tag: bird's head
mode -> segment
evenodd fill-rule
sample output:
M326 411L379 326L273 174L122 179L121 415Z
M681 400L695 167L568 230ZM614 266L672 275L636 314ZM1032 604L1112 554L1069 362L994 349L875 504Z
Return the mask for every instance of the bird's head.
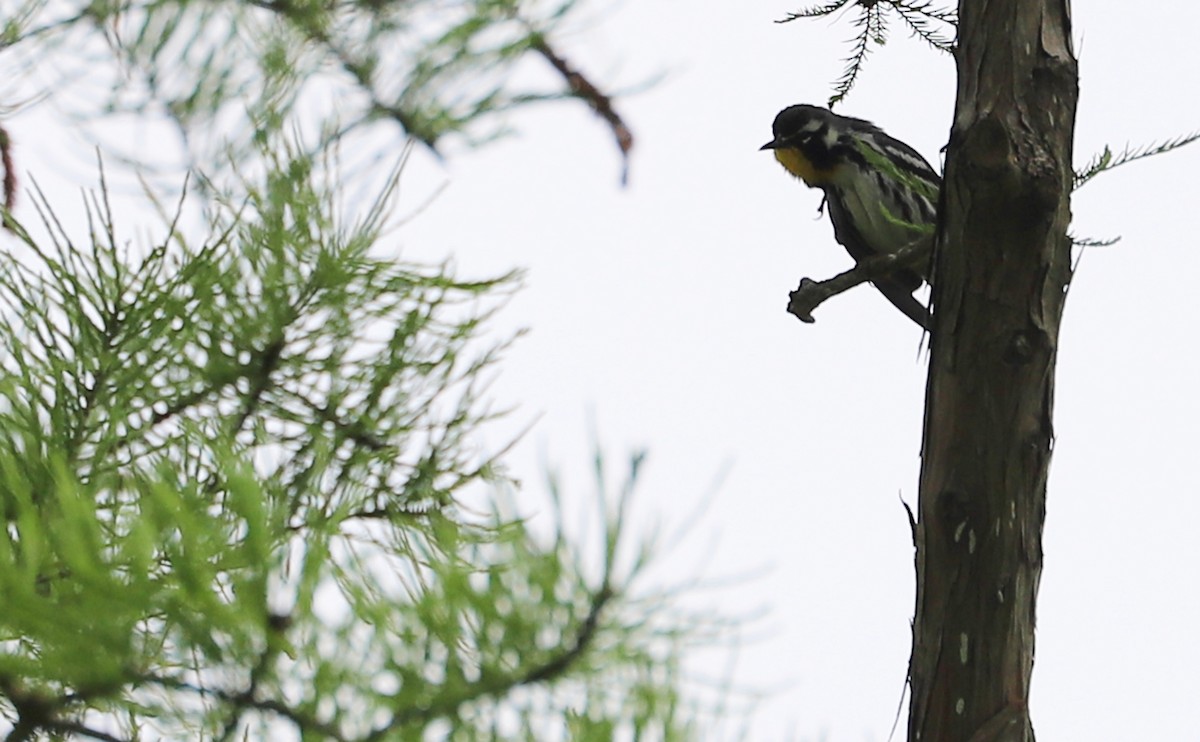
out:
M785 169L811 187L822 187L833 181L842 162L835 152L835 147L842 132L836 124L839 117L827 109L810 105L794 105L783 110L776 117L772 126L774 138L759 149L773 151L776 158Z

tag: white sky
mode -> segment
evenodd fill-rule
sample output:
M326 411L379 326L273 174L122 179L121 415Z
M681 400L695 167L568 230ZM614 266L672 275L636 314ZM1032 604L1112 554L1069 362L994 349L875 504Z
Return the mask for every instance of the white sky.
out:
M607 129L579 105L552 104L511 119L519 134L476 152L453 152L443 170L426 160L415 162L409 208L443 180L449 187L399 235L406 256L440 259L452 250L463 273L485 275L525 266L528 284L499 319L497 329L531 328L510 352L493 390L500 403L518 405L510 430L539 419L508 461L536 509L546 462L560 469L583 510L593 489L588 467L593 428L614 465L632 448L649 447L635 528L678 525L723 478L704 518L657 578L744 578L740 583L696 595L693 604L734 614L771 613L748 627L734 676L740 687L773 691L754 715L753 740L885 740L904 684L913 602L912 544L900 497L915 502L925 370L919 329L870 288L860 287L818 308L816 325L803 325L785 312L788 293L803 275L824 279L850 265L817 207L820 200L760 151L776 111L795 102L823 102L842 67L848 23L771 23L800 4L641 2L604 7L558 44L597 82L633 85L665 71L665 80L618 105L637 138L628 189L618 188L619 164ZM1193 462L1200 439L1200 303L1193 285L1200 270L1200 238L1188 222L1200 203L1200 145L1118 170L1083 188L1074 200L1075 235L1123 240L1085 255L1070 294L1062 335L1032 713L1037 734L1047 740L1194 740L1200 716L1200 496ZM1075 160L1081 163L1105 145L1147 144L1200 128L1195 78L1200 74L1200 7L1182 0L1162 0L1140 16L1125 3L1077 2L1073 11L1082 78ZM841 112L873 120L936 163L948 134L955 93L954 64L895 28L890 45L876 52ZM36 143L36 126L19 116L7 122L32 171L54 146ZM728 658L715 654L699 669L720 678Z

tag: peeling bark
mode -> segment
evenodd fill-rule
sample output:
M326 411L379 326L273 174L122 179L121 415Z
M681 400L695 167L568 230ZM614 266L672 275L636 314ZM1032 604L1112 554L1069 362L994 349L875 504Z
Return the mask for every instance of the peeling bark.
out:
M961 0L958 50L958 97L948 152L934 262L934 310L917 527L917 601L913 634L909 742L1033 742L1028 703L1033 662L1036 597L1040 578L1047 475L1053 441L1052 409L1058 333L1070 271L1069 202L1072 179L1072 147L1078 80L1070 36L1069 0Z

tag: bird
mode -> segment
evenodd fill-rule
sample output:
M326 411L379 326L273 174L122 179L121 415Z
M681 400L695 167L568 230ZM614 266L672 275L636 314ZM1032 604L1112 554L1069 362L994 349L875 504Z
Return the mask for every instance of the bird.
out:
M774 138L759 149L773 151L778 162L791 174L824 194L821 209L827 208L836 239L857 263L874 256L894 253L935 228L941 176L914 148L891 136L869 121L840 115L820 106L802 104L786 107L775 117L772 128ZM911 294L930 278L927 265L901 269L871 282L901 312L927 330L932 326L929 310Z

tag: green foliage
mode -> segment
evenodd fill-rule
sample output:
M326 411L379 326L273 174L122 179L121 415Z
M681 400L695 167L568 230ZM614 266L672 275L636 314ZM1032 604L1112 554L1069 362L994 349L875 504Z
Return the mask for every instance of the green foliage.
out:
M77 5L29 0L6 17L0 45L9 80L33 79L72 118L72 132L105 141L105 123L144 127L154 135L106 161L137 165L164 233L142 248L120 236L106 183L87 201L88 233L72 234L40 191L34 203L43 224L28 230L3 209L12 249L0 253L0 334L8 351L0 365L0 708L15 740L77 736L90 738L422 740L686 739L695 737L679 679L680 653L699 625L639 586L650 552L629 542L622 516L640 458L618 498L604 492L600 547L589 553L562 524L540 529L522 520L499 460L476 449L476 433L494 416L481 392L504 345L479 339L518 277L463 280L448 265L422 266L396 260L386 238L401 169L397 166L373 200L351 197L351 188L380 180L377 166L348 178L336 153L350 150L373 166L404 137L433 150L450 134L481 142L500 131L499 113L550 96L581 99L608 123L623 154L633 141L609 99L550 44L549 36L569 15L575 0L420 0L99 0ZM517 90L508 76L532 53L564 81L561 90ZM162 206L154 186L185 167L194 177L176 209ZM183 163L162 143L162 119L181 137ZM5 145L5 201L16 193Z
M45 240L15 225L21 248L0 255L0 335L9 351L0 367L0 636L0 704L18 740L41 734L133 739L144 733L177 739L276 738L281 732L307 739L606 739L633 732L647 740L691 737L678 686L678 654L688 634L686 621L665 619L661 598L634 589L647 555L620 567L625 538L620 507L604 517L601 554L586 554L558 527L543 535L515 516L495 460L474 452L469 437L491 416L479 396L480 379L503 346L486 347L475 338L515 279L473 281L395 261L384 254L384 230L397 179L352 223L335 217L336 189L320 185L334 165L309 158L296 144L268 140L260 154L270 167L214 201L207 236L187 239L174 218L149 250L133 249L120 237L105 189L89 202L90 235L73 241L42 197ZM487 504L463 510L459 500L471 490ZM636 478L636 460L622 496L623 504Z
M846 68L834 86L834 92L827 104L831 109L846 97L856 81L873 46L885 46L888 33L888 12L895 14L914 36L922 39L935 49L948 53L953 50L954 41L952 35L957 26L957 14L954 8L943 8L931 0L833 0L823 5L812 6L790 13L777 23L785 23L797 20L831 16L849 5L856 6L852 24L855 29L851 54L846 59Z

